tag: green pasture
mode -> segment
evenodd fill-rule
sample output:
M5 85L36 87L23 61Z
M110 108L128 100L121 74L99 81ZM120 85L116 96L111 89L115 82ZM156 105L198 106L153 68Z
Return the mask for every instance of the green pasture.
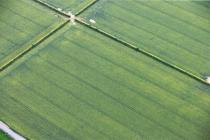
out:
M210 50L210 9L194 2L175 2L169 1L165 2L161 1L131 1L120 1L102 0L94 5L94 6L83 13L82 17L88 20L93 19L98 23L93 25L124 40L135 45L140 48L152 53L157 56L167 61L191 72L203 78L210 75L210 56L209 58Z
M6 63L24 50L29 47L39 38L44 35L50 30L57 24L61 22L63 20L60 18L52 12L48 10L47 10L38 4L30 0L1 0L0 5L0 60L0 66L4 65Z
M0 140L11 140L11 138L10 138L4 133L0 131Z
M51 5L55 7L60 8L65 11L69 11L75 14L81 9L85 7L87 5L93 1L94 0L43 0L43 2L46 2Z
M35 139L64 139L68 138L77 139L162 139L186 139L197 140L208 135L209 121L210 94L210 88L182 74L164 66L145 56L137 53L84 27L80 25L70 27L66 27L42 45L35 53L31 52L29 56L21 63L9 68L8 74L1 78L0 88L2 93L0 100L1 107L0 111L3 120L12 123L14 128L28 137Z
M25 53L2 71L0 73L0 120L5 122L18 133L31 140L210 140L210 86L194 79L184 74L122 44L77 21L75 26L70 22L59 28L58 25L67 19L55 14L55 12L32 0L2 0L6 3L0 3L0 7L6 6L10 8L19 10L20 18L24 16L34 22L46 25L37 27L25 19L15 23L12 18L7 19L2 17L3 21L8 22L4 28L0 26L8 38L16 43L26 40L27 45L23 45L12 47L6 39L4 44L0 45L0 52L10 46L12 51L1 57L0 61L13 59L15 55L24 50L19 48L31 47L31 45L36 44L34 48ZM208 56L210 52L209 30L209 19L206 6L198 2L159 2L121 1L100 0L83 12L79 19L89 24L89 19L95 20L97 24L91 25L96 27L164 59L168 62L179 66L185 70L196 74L202 78L210 73L210 64ZM76 13L92 2L91 1L43 0L51 5L65 9L72 10ZM30 33L24 37L19 36L19 32L11 34L14 31L24 25L20 22L26 22L23 30ZM5 10L5 16L9 15L9 11ZM29 11L34 8L34 13ZM16 27L10 27L9 23Z

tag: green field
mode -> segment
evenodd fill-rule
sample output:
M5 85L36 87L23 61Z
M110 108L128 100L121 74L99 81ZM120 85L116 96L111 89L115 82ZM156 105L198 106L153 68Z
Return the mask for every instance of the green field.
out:
M96 19L97 23L96 26L114 35L127 41L132 43L138 47L143 49L156 55L171 63L175 64L203 78L204 77L210 74L210 56L209 58L210 50L209 48L210 44L210 9L192 2L163 2L159 1L153 2L131 1L111 1L101 0L97 3L81 16L87 19L91 18Z
M70 11L75 14L81 9L87 5L94 0L42 0L43 2L47 2L49 4L53 5L54 7L61 8L63 10Z
M10 138L4 133L0 131L0 140L11 140L11 138Z
M1 66L10 60L23 51L39 38L54 28L54 26L62 21L62 19L58 17L53 13L52 12L47 10L38 4L33 2L34 1L22 0L18 1L14 0L2 0L0 4L0 47L0 66ZM41 15L43 16L38 16Z
M49 35L50 30L45 30L41 37L48 35L46 39L37 44L35 48L26 53L0 72L0 119L7 123L10 127L27 138L35 140L119 140L210 140L210 86L194 79L143 54L134 50L123 44L76 21L76 25L66 24L56 32ZM210 36L209 25L208 9L200 3L192 2L157 2L123 1L119 2L102 0L85 10L80 17L87 23L90 18L96 21L96 27L146 50L155 55L186 70L191 71L202 78L210 73L209 61L207 56L210 52L208 36ZM25 4L41 9L45 10L47 14L27 12L26 5L20 14L28 14L29 19L33 15L47 20L46 25L55 30L58 24L66 20L49 9L31 0L10 1L15 6ZM51 5L74 11L75 14L92 1L43 0ZM34 32L39 31L31 28L23 28L35 36L27 40L31 46L30 40L39 40L39 35ZM23 37L16 36L11 38L18 43ZM161 15L161 10L169 11L165 15ZM2 28L10 39L10 34L6 32L7 28ZM176 41L177 45L173 45L172 41ZM14 57L8 53L9 59ZM200 55L206 55L206 60ZM188 22L184 21L189 15ZM201 20L195 19L202 16ZM8 7L13 6L8 3ZM148 20L151 18L156 21Z

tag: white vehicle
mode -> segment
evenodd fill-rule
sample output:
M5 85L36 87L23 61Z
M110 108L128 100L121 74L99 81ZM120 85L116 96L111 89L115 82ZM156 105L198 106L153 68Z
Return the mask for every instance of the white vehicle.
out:
M93 24L97 23L96 22L95 20L91 19L88 21Z

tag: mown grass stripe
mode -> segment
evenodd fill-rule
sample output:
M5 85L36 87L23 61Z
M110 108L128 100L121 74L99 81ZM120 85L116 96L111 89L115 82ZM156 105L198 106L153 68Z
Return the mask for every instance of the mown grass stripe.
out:
M197 126L198 126L200 125L194 122L190 122L196 125ZM62 54L65 54L65 52L62 52ZM89 47L86 47L82 49L88 48ZM124 86L126 85L121 84ZM138 74L137 77L139 77ZM57 51L59 51L58 49ZM93 68L92 70L94 70ZM152 81L151 83L153 83ZM168 93L170 93L169 91ZM181 100L183 100L182 98ZM74 45L73 44L73 46L74 46ZM77 44L77 46L78 46L78 45ZM100 57L100 56L99 55L99 57ZM79 63L79 62L78 61L78 63ZM120 65L120 67L121 67L121 66ZM154 84L154 86L155 86L155 85ZM166 91L166 93L167 93L167 92ZM175 97L176 97L176 96L175 95ZM190 104L191 104L191 103L190 102ZM199 107L198 106L198 108L199 108Z
M144 117L148 119L154 123L156 123L160 126L166 129L165 130L169 129L167 128L166 128L161 124L157 122L150 118L151 117L146 116L132 107L124 103L108 94L104 92L104 91L97 87L91 84L75 75L74 75L68 71L65 70L61 67L53 63L54 62L47 61L47 63L48 63L54 67L61 70L66 73L66 74L71 76L76 79L82 83L85 83L83 84L87 85L97 91L99 91L97 92L106 96L106 97L111 99L112 100L114 101L112 102L116 102L129 109L133 112L139 114L139 115ZM172 132L174 133L173 130Z
M68 92L63 92L59 90L59 87L52 86L49 81L49 78L43 79L42 73L45 68L46 68L50 67L45 63L44 68L42 65L40 70L39 64L37 67L39 70L31 68L32 65L23 64L24 69L25 68L27 68L23 70L27 72L31 69L32 69L35 71L39 71L38 73L42 74L40 75L42 76L35 74L37 73L31 72L30 73L28 77L32 77L36 79L31 82L30 81L28 82L23 79L22 81L30 87L35 84L35 88L34 89L38 91L45 96L46 95L46 99L47 98L51 99L51 96L53 96L52 99L59 104L59 101L62 101L64 97L65 98L65 102L60 102L61 107L63 105L65 105L62 107L66 109L69 111L72 110L66 106L66 105L70 105L67 103L71 103L72 101L73 105L71 107L75 106L75 107L81 103L76 99L76 102L73 96ZM85 117L85 119L83 114L82 117L80 113L79 112L79 116L77 115L79 118L83 118L83 119L88 121L89 123L91 120L92 124L92 127L99 123L99 125L96 125L98 128L96 126L96 129L103 129L103 126L101 126L100 123L107 125L106 123L107 119L106 121L100 119L101 117L98 116L102 116L100 112L95 111L93 112L97 112L96 114L98 114L99 113L101 115L96 115L100 118L97 120L97 122L94 122L94 118L93 120L89 118L89 119ZM46 89L45 86L37 84L38 80L39 81L46 83L45 85L48 87L47 85L51 86L53 87L51 88L57 90L51 90L54 91L52 94L50 92L47 94L45 94ZM87 108L87 105L83 103L82 107L84 110L91 110L90 107ZM73 114L77 114L78 112L78 110L71 111L77 111ZM48 77L47 74L45 74L45 77ZM59 84L59 81L58 84L62 86L62 84ZM56 80L51 80L54 81L58 81ZM58 97L58 98L55 98L55 96ZM50 69L53 71L55 70ZM91 114L89 117L92 116ZM121 136L120 132L119 135ZM60 96L62 98L59 98ZM110 130L109 128L108 132ZM38 55L37 57L39 57ZM28 79L27 77L26 79ZM80 111L82 111L81 109ZM112 128L111 126L110 128ZM116 131L118 131L117 129ZM111 137L110 139L112 139ZM73 100L72 98L73 97ZM123 128L124 130L124 127Z
M11 33L13 33L15 33L13 34L18 33L20 34L25 37L23 37L24 39L22 40L25 40L26 37L31 37L32 39L32 35L31 35L28 33L24 32L24 31L13 27L3 22L0 22L0 26L2 26L0 29L0 33L3 37L4 35L6 39L7 36L7 38L11 38L13 41L15 38L12 38L13 37L7 35L6 33L5 35L5 30L9 32L11 32L9 34L13 35ZM23 44L26 42L27 42L26 40ZM19 45L21 45L20 43Z
M7 108L5 107L9 108L6 110L8 111L7 115L8 117L6 118L10 117L13 118L15 117L15 121L20 122L24 122L24 125L27 125L27 127L32 127L36 129L42 129L41 127L37 127L37 126L32 123L34 122L29 122L31 121L23 117L24 116L25 116L25 114L29 114L35 118L34 120L40 119L41 121L46 123L47 121L48 125L49 125L54 128L59 129L56 125L48 121L47 119L40 115L36 112L32 111L32 109L24 104L20 102L15 98L13 96L9 96L5 94L3 95L1 95L1 100L2 98L3 102L0 102L1 106ZM15 112L12 109L12 113L11 111L11 105L15 105L16 109L16 110L20 109L21 106L21 109L25 109L23 110L27 112L24 112L23 116L18 116L16 115L13 117L13 114L17 112ZM44 135L48 132L40 131L41 135ZM29 137L26 136L27 134L22 135L28 140L29 140ZM5 93L3 88L2 90L1 88L0 92L3 93ZM7 121L5 121L1 119L1 121L5 122ZM53 138L52 136L51 138Z
M173 5L171 1L164 0L164 2L169 4L170 5L174 7L176 7L182 10L191 14L194 14L196 16L210 21L210 20L205 17L202 16L196 13L188 11L187 9L181 7L174 4Z
M198 42L207 47L209 47L209 44L207 44L201 41L195 37L191 36L190 36L187 34L183 32L181 32L175 29L168 26L165 26L167 25L160 22L155 21L153 18L148 17L144 15L140 15L127 7L120 7L123 6L118 4L120 3L110 2L111 3L114 5L118 6L120 8L126 12L129 11L129 12L134 14L138 17L139 16L148 20L156 24L158 24L172 31L183 35L193 40ZM118 18L114 15L110 15L109 13L109 17L110 16ZM132 25L138 26L139 29L140 27L140 26L133 24ZM160 12L158 13L165 15L163 14L165 13ZM140 5L143 6L148 7L145 5ZM170 15L165 14L166 15L168 16ZM127 23L129 22L125 20ZM150 8L149 6L148 8ZM126 9L128 10L125 10Z
M46 28L47 27L38 22L34 21L33 20L18 13L11 9L0 4L0 8L1 7L16 15L23 18L25 20L31 21L33 23L39 26L40 27Z
M15 45L19 45L17 44L16 44L12 41L6 38L5 37L4 35L0 34L1 38L0 37L1 41L5 41L10 44Z
M70 138L73 138L72 134L71 134L59 126L53 122L47 119L41 114L38 112L37 112L30 107L32 106L29 106L29 105L22 102L22 100L18 99L15 95L11 94L10 94L8 95L7 95L10 99L18 105L21 105L19 106L23 107L28 110L30 114L31 113L35 116L39 118L45 123L47 122L47 124L56 129L57 130L58 130L64 135L65 135ZM22 120L20 121L27 123L23 120L26 118L18 118L18 120ZM47 135L45 134L49 132L42 131L40 132L44 135ZM26 134L24 135L23 135L27 140L31 140L26 136L24 136L28 134ZM53 136L51 136L51 139L55 137ZM32 124L34 123L32 122L31 122ZM7 100L9 99L4 99Z
M11 40L7 38L3 35L0 33L1 38L2 38L6 40L10 43L12 43L15 47L15 45L19 45L17 44Z
M43 25L40 23L34 20L32 20L32 19L22 15L18 13L8 9L7 10L4 6L3 8L0 4L0 9L3 9L1 8L5 9L8 14L13 16L14 18L15 16L21 19L25 22L27 22L33 24L38 27L41 28L39 27L44 28L48 27L47 26ZM0 16L0 18L2 18L3 21L8 21L5 19L9 17L3 17L6 15L1 15L3 16Z
M20 0L26 5L31 6L37 10L40 11L40 10L44 12L46 11L46 9L42 7L36 7L35 5L31 4L30 3L30 2L24 0ZM32 1L34 0L30 0Z
M111 80L109 81L114 81L120 85L124 85L122 86L128 89L128 90L137 95L140 97L141 97L151 102L152 102L157 105L173 114L177 115L178 116L184 120L187 121L192 124L196 126L196 127L200 127L201 129L201 126L193 121L190 120L182 115L181 115L167 107L167 106L164 105L159 102L158 102L151 98L142 94L141 94L137 91L124 84L123 84L112 78L101 72L94 68L93 68L86 64L82 62L76 58L62 51L62 53L61 51L57 49L56 51L59 52L65 55L70 58L70 60L76 61L79 65L84 65L85 68L90 69L96 73L100 74L101 75L107 79ZM115 99L117 98L113 97L111 98ZM183 99L180 100L184 101ZM185 102L189 103L186 101L185 101ZM107 94L106 92L105 94ZM177 97L176 95L175 97ZM191 104L190 102L189 104Z
M46 118L46 116L41 113L37 110L33 108L35 106L30 106L32 105L26 103L24 99L24 98L17 97L19 96L17 95L9 94L8 96L22 106L24 106L26 108L32 113L40 118L42 118L42 121L43 119L46 124L46 121L48 125L53 125L51 126L57 130L57 132L63 132L61 133L71 139L76 140L76 138L70 133L61 127L56 123ZM42 131L44 132L42 133L46 135L47 132L46 131ZM52 138L54 137L53 135Z
M174 18L175 19L176 19L183 22L193 26L196 28L197 28L205 32L210 33L210 31L207 30L196 25L186 21L182 19L180 19L177 17L171 14L169 14L163 11L153 7L149 5L145 4L147 2L137 1L143 5L147 6L148 7L153 10L160 12Z
M129 105L126 104L117 99L114 98L110 95L106 93L97 87L80 78L76 75L72 74L71 72L67 71L61 67L53 63L56 63L51 61L45 60L46 63L48 63L54 67L61 70L62 71L67 75L69 75L88 86L94 89L100 93L104 95L109 98L115 102L116 102L122 105L123 106L124 106L133 112L140 115L141 116L149 120L155 124L157 124L161 127L167 131L168 131L173 134L180 137L180 138L184 138L184 137L180 135L175 133L174 131L169 128L168 128L156 121L147 116L146 116L142 113L138 111Z
M80 42L78 42L76 43L75 41L71 39L71 40L68 39L68 38L64 37L68 40L69 40L69 42L73 42L80 46L78 43ZM86 49L89 50L89 49L85 47L82 49ZM91 34L88 34L86 31L87 34L91 36ZM85 38L82 39L85 40ZM183 79L178 79L181 80ZM184 83L187 84L189 83ZM96 35L95 37L97 37ZM88 41L87 39L86 41ZM92 50L92 52L93 52L93 51ZM96 55L97 55L97 54L96 53ZM179 77L178 76L178 78L179 78Z
M15 32L15 30L20 32L18 33L22 33L25 34L29 37L32 38L32 37L29 32L27 32L17 28L13 25L9 25L9 24L5 22L0 20L0 23L2 23L8 27L9 28L14 30Z
M206 56L202 55L201 55L196 52L190 51L193 49L188 48L190 49L184 48L186 47L181 47L182 45L176 43L166 38L159 36L161 35L155 34L154 33L143 28L142 27L135 24L131 24L126 20L122 18L122 19L113 15L106 13L104 14L106 14L113 17L118 20L123 22L129 25L129 26L131 25L136 28L148 33L149 34L150 34L158 38L163 41L164 41L174 47L178 47L179 49L183 49L184 51L196 56L198 56L204 59L205 60L209 59L210 61L210 58ZM116 28L111 27L109 28L116 33L120 32L115 29ZM143 44L145 46L149 46L149 45L139 40L137 41L142 43L140 44ZM125 35L123 36L125 37L129 37L131 36ZM103 25L102 23L101 25Z
M88 40L90 39L86 39L83 37L81 38L80 39L84 40L88 45ZM182 79L173 75L172 74L173 77L179 79L181 83L182 80ZM185 83L182 82L182 83L186 85L190 85L191 87L190 83L187 82ZM103 40L99 39L98 36L94 36L95 39L96 37L98 41L98 39L103 42ZM88 34L88 36L91 36L91 34L90 34L86 32L84 32ZM88 47L83 47L83 49L88 49ZM74 41L75 38L74 38L72 39L70 40L73 41ZM171 92L173 91L169 91L169 93ZM96 45L94 44L92 44L92 45ZM140 61L142 60L140 59L139 59ZM77 43L79 43L78 41ZM162 70L164 70L163 68ZM104 43L105 43L105 42L104 41ZM154 81L153 80L153 82L154 82ZM195 95L196 95L196 94L195 93ZM91 44L90 44L90 45L91 45Z
M36 71L33 71L31 68L31 72L32 70L34 74L35 72L35 74L40 77L46 81L47 81L52 85L57 87L64 92L72 95L74 98L90 107L95 110L106 116L112 120L116 122L122 126L137 134L138 134L143 137L145 136L141 133L140 133L134 129L126 125L122 122L115 118L114 118L107 113L102 110L101 110L97 107L92 104L91 104L85 100L80 98L81 97L76 96L76 94L69 90L59 85L54 81L51 80L50 82L49 80L46 76L45 78L45 75L41 74ZM27 68L30 69L30 67ZM48 63L47 61L46 63Z
M192 78L205 84L210 85L210 84L203 79L190 72L187 71L173 64L169 63L166 61L157 56L154 55L142 49L138 48L135 46L125 41L111 35L112 34L107 33L104 31L95 27L91 26L90 24L86 23L83 21L77 18L76 17L76 21L77 21L96 31L103 34L104 35L128 47L133 49L146 55L166 65L181 72L182 73L187 75ZM52 10L57 12L65 16L68 16L69 18L69 15L63 12L58 10L54 7L46 3L41 1L42 0L33 0L35 1L45 6L46 6ZM86 7L76 14L77 15L78 15L83 12L98 1L99 0L95 0Z
M69 110L62 108L62 106L57 103L49 98L48 98L40 93L40 92L37 91L37 89L33 89L32 87L26 85L23 81L19 80L15 80L19 83L21 84L19 85L29 90L30 91L31 91L36 95L40 97L48 102L54 106L55 106L64 112L68 113L70 115L77 120L85 124L87 124L85 125L93 129L103 135L108 138L110 138L108 135L101 131L97 129L96 129L91 125L87 122L80 118L79 118L73 113ZM38 76L36 77L43 79L42 77ZM27 66L26 68L30 71L30 70ZM49 82L48 80L47 82Z
M42 78L44 75L42 75L41 71L40 73ZM64 73L68 75L70 74ZM54 80L51 81L54 82ZM45 61L46 63L46 60ZM34 72L35 72L35 71L34 70Z
M96 39L101 41L102 42L106 44L106 43L105 39L99 38L99 36L97 35L88 33L87 31L83 30L81 30L85 33L89 35L87 36L93 36L94 35L94 37L92 39L96 38ZM80 39L81 39L85 42L91 46L91 45L93 46L96 44L92 43L90 45L90 42L87 42L91 39L87 39L85 37L81 36ZM179 79L180 82L184 80L182 79L178 76L178 77L174 75L170 75L176 79ZM77 38L74 38L74 36L70 38L67 38L68 37L66 36L64 37L68 39L69 40L73 41ZM182 82L183 84L191 86L191 84L187 82L185 83ZM88 49L90 47L84 47L84 49ZM166 70L162 68L161 70L167 72ZM140 61L144 61L142 59L138 59ZM201 89L200 88L200 87L197 86L197 88ZM76 44L80 43L81 42L77 42ZM151 66L153 67L154 65L149 65ZM127 53L129 52L127 51L126 51ZM149 64L147 62L148 66ZM138 74L138 73L139 72L135 73ZM94 52L93 49L92 51ZM112 49L114 49L113 47ZM132 54L131 56L133 56ZM134 58L136 58L135 56ZM170 92L172 92L171 90Z
M142 96L147 99L150 99L144 95L139 94L139 92L122 83L120 83L116 80L101 72L94 68L79 60L68 53L65 52L60 50L56 47L54 45L54 47L56 50L56 52L60 52L62 54L67 57L71 57L70 58L71 61L72 59L78 63L78 64L83 65L88 69L92 69L91 70L96 72L97 73L98 73L103 76L112 81L114 81L120 85L122 85L126 87L126 88L140 96ZM123 69L131 74L135 75L136 76L140 78L138 79L144 78L137 75L132 72L133 71L128 70L121 65L117 65L113 62L109 60L102 58L104 57L99 56L90 50L89 51L86 47L84 48L82 47L78 44L77 43L72 41L71 43L82 48L82 49L86 49L88 52L92 53L92 54L97 56L114 65ZM194 106L204 111L209 114L210 114L210 113L206 111L208 110L205 110L202 108L198 106L197 106L190 102L183 99L180 96L174 95L173 96L178 98L183 101L189 103L189 104ZM162 106L168 110L169 111L173 112L174 111L172 111L168 108L165 106L154 100L151 101ZM159 86L154 83L155 82L148 79L145 80L149 82L154 86ZM169 91L165 88L164 87L160 87L162 89L167 92L170 93L170 91ZM189 120L189 121L197 126L199 125L197 124L196 123ZM183 117L183 116L174 112L174 113L178 116ZM73 44L72 47L74 46Z
M28 33L30 32L27 32L18 28L17 28L13 25L8 23L3 20L0 20L0 23L2 23L10 28L18 31L25 34L30 37L33 37Z
M180 4L180 3L177 3L169 1L164 1L170 4L175 6L176 7L181 8L181 9L189 12L190 13L200 17L204 18L208 20L210 20L210 18L208 14L209 14L208 11L210 11L208 8L202 6L195 3L193 2L195 1L191 1L189 2L185 1L185 3L181 5ZM202 13L197 13L198 11L195 10L194 12L194 8L199 9L203 10L202 11ZM203 11L207 12L205 14L204 16L203 13L204 15ZM190 6L190 9L192 6L193 10L189 9Z
M181 68L164 60L159 57L152 54L151 53L139 48L138 48L135 46L125 41L115 37L108 33L107 33L104 31L95 27L94 27L87 23L77 18L76 17L76 21L77 21L82 24L108 37L115 40L116 41L128 47L133 49L146 55L166 65L172 68L177 70L182 73L189 76L190 77L205 84L210 85L210 84L203 79L198 76L196 76L196 75ZM49 8L58 12L63 15L68 16L68 15L63 12L59 11L54 7L46 3L39 0L33 0L43 5L48 7ZM93 4L95 3L94 1Z
M81 20L77 18L76 21L82 25L83 25L107 37L120 43L121 44L122 44L127 47L132 49L145 55L161 63L186 75L198 81L207 85L210 85L210 83L209 83L203 79L196 75L181 68L175 65L170 63L155 55L142 49L135 46L134 45L127 42L112 35L104 31L103 30L96 27L87 23L86 22Z
M64 22L59 25L52 30L48 33L35 42L35 43L28 47L23 51L18 54L13 58L11 59L0 67L0 72L2 72L4 70L19 59L29 52L40 44L56 32L66 25L69 21L70 20L68 20Z
M69 17L71 16L66 13L62 11L59 11L58 8L57 8L50 4L46 2L44 2L40 0L32 0L52 10L55 11L55 12L67 17ZM76 16L80 15L81 14L92 6L98 1L100 0L94 0L87 5L78 11L75 15Z
M40 0L31 0L38 3L45 7L46 7L55 12L61 15L68 17L70 17L68 14L62 11L58 10L59 9L55 7L50 4L47 3Z

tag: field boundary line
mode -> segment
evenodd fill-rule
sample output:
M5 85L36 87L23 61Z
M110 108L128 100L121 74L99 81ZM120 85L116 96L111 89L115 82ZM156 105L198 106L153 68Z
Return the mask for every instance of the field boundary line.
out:
M100 0L94 0L91 2L86 6L76 13L75 21L89 28L90 29L95 31L117 42L124 45L125 46L129 48L134 50L135 51L139 52L165 65L177 71L178 71L183 74L187 75L189 77L207 85L210 85L210 83L209 83L204 79L191 72L188 71L174 64L170 63L163 59L149 52L134 45L124 40L114 36L112 34L108 33L107 32L92 25L84 21L78 17L77 16L84 12L87 9L93 5ZM47 7L52 10L65 16L70 18L71 20L71 15L68 14L62 11L59 11L58 9L51 5L47 3L40 0L32 0L39 3L42 5ZM67 21L70 22L70 20Z
M35 43L31 43L33 44L28 46L30 47L28 47L24 50L18 54L13 58L9 60L9 61L5 63L1 66L0 67L0 72L4 71L4 70L19 59L29 52L40 44L47 39L52 35L63 27L68 23L69 23L69 20L67 20L63 22L56 27L54 28L45 35L38 39L38 41L37 39Z
M71 15L70 15L65 12L61 10L58 10L59 7L55 7L52 5L46 2L44 2L41 0L31 0L42 5L43 6L47 7L48 9L52 10L57 13L64 16L69 17L71 17ZM81 14L86 10L96 3L97 2L100 0L94 0L92 1L77 12L76 11L75 16L77 16Z
M149 52L134 45L123 40L116 37L109 33L105 32L105 31L94 26L78 18L74 19L79 23L89 28L90 29L95 31L115 41L121 44L122 44L127 47L134 50L135 51L139 52L157 61L169 67L186 75L189 77L190 77L198 81L207 85L210 85L207 81L200 77L174 64L172 64L161 58Z
M71 22L71 16L73 16L74 15L69 15L69 14L61 10L57 10L59 9L47 3L40 0L31 0L33 1L40 4L41 5L48 8L49 9L59 14L60 15L64 15L62 16L68 17L68 19L60 24L56 27L54 28L46 34L45 35L41 37L37 40L24 50L15 56L11 59L4 63L0 66L0 72L4 71L5 69L15 62L20 58L22 57L29 52L34 48L40 44L56 32L58 31L68 23ZM91 2L76 13L76 15L78 15L80 14L93 5L98 1L100 0L94 0Z
M92 6L97 2L100 0L94 0L92 1L87 5L78 11L75 15L75 16L79 16L81 14L85 11Z

